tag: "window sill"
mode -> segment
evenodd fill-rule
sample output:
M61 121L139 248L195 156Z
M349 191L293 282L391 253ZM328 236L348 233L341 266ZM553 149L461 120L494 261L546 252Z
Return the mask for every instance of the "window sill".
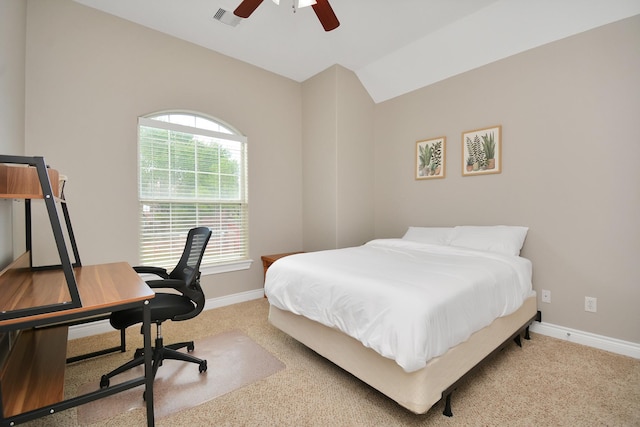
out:
M216 265L201 267L200 270L202 276L212 275L222 273L245 270L249 269L254 260L247 260L232 262ZM144 281L151 280L157 280L158 276L151 274L140 274L140 276Z
M240 261L226 263L217 265L205 266L201 266L200 270L202 275L210 275L235 271L246 270L250 268L253 260L249 259Z

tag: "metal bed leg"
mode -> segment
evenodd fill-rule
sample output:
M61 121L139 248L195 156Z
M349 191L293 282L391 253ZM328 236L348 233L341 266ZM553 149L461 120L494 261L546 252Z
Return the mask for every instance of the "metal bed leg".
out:
M452 392L448 394L447 395L445 399L445 407L443 412L443 416L444 415L448 417L452 417L453 415L451 408L451 398Z
M530 337L529 330L529 326L527 326L525 330L525 335L524 337L527 341L528 340L532 339Z
M519 333L514 339L515 343L520 347L522 348L522 346L521 337Z

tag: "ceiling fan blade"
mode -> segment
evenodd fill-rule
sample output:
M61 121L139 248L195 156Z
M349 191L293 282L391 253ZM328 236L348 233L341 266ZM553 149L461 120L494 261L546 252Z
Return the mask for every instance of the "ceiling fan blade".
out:
M240 4L234 11L234 15L244 18L248 18L256 9L262 2L264 0L243 0Z
M323 27L326 31L330 31L336 28L340 25L339 21L334 12L328 1L329 0L316 0L316 4L312 5L312 7Z

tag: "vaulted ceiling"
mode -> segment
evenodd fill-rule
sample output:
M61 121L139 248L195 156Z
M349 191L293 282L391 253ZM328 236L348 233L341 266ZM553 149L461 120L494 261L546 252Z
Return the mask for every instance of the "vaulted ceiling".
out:
M233 11L242 0L75 0L80 3L218 52L300 82L335 64L341 65L355 72L375 102L381 102L458 74L526 50L640 13L640 0L433 0L329 0L341 24L333 31L325 32L311 8L292 9L293 0L281 0L279 6L268 0L264 1L248 19L242 19L234 26L223 22L234 19Z

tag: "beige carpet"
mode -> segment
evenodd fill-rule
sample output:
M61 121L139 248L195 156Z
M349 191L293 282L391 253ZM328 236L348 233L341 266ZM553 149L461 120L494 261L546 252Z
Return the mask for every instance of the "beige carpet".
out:
M640 426L640 360L630 358L536 334L528 341L524 340L522 349L512 344L467 379L453 395L453 418L442 416L443 403L436 404L426 415L415 415L271 326L267 321L268 301L261 299L203 312L197 318L184 322L169 322L163 329L165 342L175 342L187 338L199 339L234 330L241 331L285 364L286 368L274 374L196 406L181 411L156 421L157 427L206 426L276 426L280 427L351 426L528 426ZM99 380L100 374L119 365L128 359L140 339L139 328L130 328L128 339L131 349L125 354L114 354L70 365L66 373L66 395L74 396L79 385ZM118 332L71 341L69 345L69 355L75 355L118 343ZM145 410L135 409L90 425L96 427L145 426ZM24 425L31 427L75 427L80 425L74 408Z
M181 361L166 360L157 372L154 384L154 412L157 420L187 408L196 406L234 390L267 377L285 368L285 365L240 331L231 331L195 341L195 349L191 354L196 357L207 360L208 368L206 372L199 373L198 365ZM144 408L143 387L140 386L112 396L80 406L77 410L78 424L87 425L139 408ZM113 378L110 384L117 384L143 375L143 367L139 366ZM79 387L78 392L82 394L99 389L94 381Z

